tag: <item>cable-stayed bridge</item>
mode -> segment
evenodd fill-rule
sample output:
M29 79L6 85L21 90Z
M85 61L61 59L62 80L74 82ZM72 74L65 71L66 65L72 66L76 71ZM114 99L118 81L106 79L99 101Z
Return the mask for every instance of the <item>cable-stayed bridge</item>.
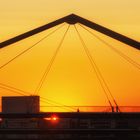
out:
M68 26L53 55L49 63L46 68L46 69L37 86L34 92L36 94L38 94L43 85L44 82L47 76L50 71L53 64L58 54L71 25L73 25L85 52L87 56L95 74L102 89L106 98L108 101L109 106L111 106L111 110L109 109L105 109L102 111L109 110L113 112L114 112L114 109L113 104L115 104L117 111L119 111L119 108L116 100L114 97L112 92L109 87L107 82L102 73L91 53L85 42L85 41L77 27L77 25L78 25L102 43L108 47L117 54L123 59L139 70L140 68L140 64L115 47L97 35L92 32L92 31L88 29L90 28L110 37L123 43L129 45L129 47L133 47L135 49L140 50L140 45L139 41L134 40L119 33L113 31L107 28L95 23L81 17L74 14L72 14L67 16L37 28L17 36L7 40L3 42L1 42L0 47L2 49L5 47L10 47L8 46L17 42L25 39L44 31L61 24L61 26L60 26L38 41L36 42L31 46L25 49L5 63L0 66L0 69L2 69L14 61L15 61L21 56L25 54L32 49L37 45L38 45L47 38L59 30L68 22ZM10 90L14 92L17 92L17 94L25 95L29 95L30 94L26 92L17 88L1 83L0 85L2 89ZM64 105L57 102L54 102L50 100L43 97L41 97L42 102L50 102L50 105L54 108L59 108L57 107L62 106ZM128 107L128 110L134 111L136 110L131 108L133 107ZM87 107L90 108L94 108L91 106ZM84 108L84 105L80 107ZM113 100L114 103L112 103ZM66 107L65 104L64 107ZM76 107L77 106L73 107L76 108Z
M137 108L127 107L126 112L118 103L109 87L107 82L99 67L86 44L85 41L77 27L79 26L86 31L105 45L113 51L123 59L129 63L138 70L140 70L140 63L137 62L115 47L103 39L99 36L93 33L90 29L92 29L127 45L139 51L140 49L140 42L123 35L86 19L81 17L74 14L72 14L65 17L59 19L37 28L12 38L5 41L1 42L0 47L2 49L17 42L25 39L44 31L56 26L60 26L54 30L47 35L36 42L31 46L25 49L5 63L0 66L0 70L2 69L14 61L15 61L21 56L27 52L31 50L37 45L66 25L67 27L49 63L46 68L46 69L41 78L35 90L35 95L38 95L40 90L42 87L46 79L59 52L62 45L71 26L73 26L81 43L87 57L96 76L104 94L109 105L109 107L100 107L99 111L95 106L71 106L65 105L55 101L40 96L40 100L46 103L51 105L43 107L58 108L62 108L67 110L69 112L65 113L63 112L55 113L56 114L61 118L89 119L93 119L101 117L105 119L110 118L110 120L115 119L116 122L120 118L128 120L134 117L137 121L139 117L139 111L135 110ZM1 119L2 118L44 118L49 117L54 114L54 113L50 112L45 113L33 114L0 114ZM23 96L28 96L30 93L12 86L0 83L0 88L11 91ZM66 130L61 131L60 133L84 133L84 132L88 134L94 132L98 133L97 129L83 130L78 129L74 130ZM112 133L114 134L131 132L138 133L140 132L136 129L131 129L125 130L127 129L120 130L112 128L113 129L108 129L107 133ZM33 130L29 130L33 133L46 133L44 132L53 133L59 133L58 130L52 131L54 130L39 131ZM19 130L0 130L3 133L9 132L10 133L14 133ZM87 111L81 111L81 108L92 108ZM28 133L24 130L18 133ZM99 130L99 132L105 132L105 130Z

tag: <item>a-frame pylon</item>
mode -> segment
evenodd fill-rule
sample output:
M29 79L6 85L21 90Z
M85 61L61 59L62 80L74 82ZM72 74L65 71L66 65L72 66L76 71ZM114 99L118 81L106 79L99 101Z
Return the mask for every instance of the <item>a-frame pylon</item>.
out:
M139 50L140 50L140 42L130 38L121 34L111 30L107 28L93 22L81 17L74 14L71 14L69 15L54 21L42 26L32 30L24 33L0 43L0 48L1 48L5 47L9 45L17 42L24 39L41 32L43 31L51 28L65 22L69 24L73 24L80 23L90 28L106 35L121 42L126 44Z

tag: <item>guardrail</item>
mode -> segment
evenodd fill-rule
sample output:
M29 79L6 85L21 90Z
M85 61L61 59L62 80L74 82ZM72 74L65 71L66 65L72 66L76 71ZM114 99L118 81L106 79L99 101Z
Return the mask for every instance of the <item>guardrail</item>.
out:
M112 112L112 108L109 106L40 106L40 110L43 110L41 111L45 110L47 112L70 112L68 111L72 112L70 111L75 112L77 111L82 112ZM120 111L123 112L140 112L140 106L119 106ZM114 111L116 111L116 109L114 106Z

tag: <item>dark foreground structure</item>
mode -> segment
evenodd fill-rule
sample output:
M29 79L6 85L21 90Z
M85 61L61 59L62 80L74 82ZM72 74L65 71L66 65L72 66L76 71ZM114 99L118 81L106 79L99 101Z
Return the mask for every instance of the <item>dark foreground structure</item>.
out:
M74 25L75 24L79 23L88 27L101 33L106 35L123 43L135 48L136 49L140 50L140 42L130 38L121 34L111 30L105 27L90 21L86 19L74 14L70 14L70 15L64 17L56 20L47 24L32 30L24 33L15 37L12 38L5 41L0 44L0 48L7 47L7 46L15 43L19 41L34 35L39 33L43 31L51 28L58 25L66 22L66 23Z
M84 139L95 140L99 140L119 139L117 140L123 139L130 140L128 139L136 140L140 140L140 112L117 112L117 108L115 112L79 112L79 110L76 112L40 112L39 107L40 109L40 100L39 96L7 96L2 98L2 113L0 113L0 140L39 140L67 140L74 139L79 140Z
M35 139L46 140L77 139L104 139L102 140L109 139L119 139L117 140L123 139L130 140L128 139L136 140L134 139L139 140L140 138L140 113L83 113L78 112L74 113L49 113L27 114L0 114L0 117L4 119L1 123L0 136L1 139Z

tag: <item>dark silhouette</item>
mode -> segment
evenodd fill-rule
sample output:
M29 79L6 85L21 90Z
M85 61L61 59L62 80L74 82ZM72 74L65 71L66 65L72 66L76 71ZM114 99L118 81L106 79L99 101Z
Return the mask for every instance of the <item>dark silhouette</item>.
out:
M24 33L22 34L5 41L0 44L0 48L2 48L14 43L15 43L19 41L29 37L33 35L41 32L45 30L49 29L62 23L67 22L69 24L73 24L80 23L90 28L95 30L108 36L119 41L135 48L139 50L140 50L140 42L137 41L123 35L109 29L93 22L83 18L74 14L71 14L67 16L59 19L47 24L32 30Z

